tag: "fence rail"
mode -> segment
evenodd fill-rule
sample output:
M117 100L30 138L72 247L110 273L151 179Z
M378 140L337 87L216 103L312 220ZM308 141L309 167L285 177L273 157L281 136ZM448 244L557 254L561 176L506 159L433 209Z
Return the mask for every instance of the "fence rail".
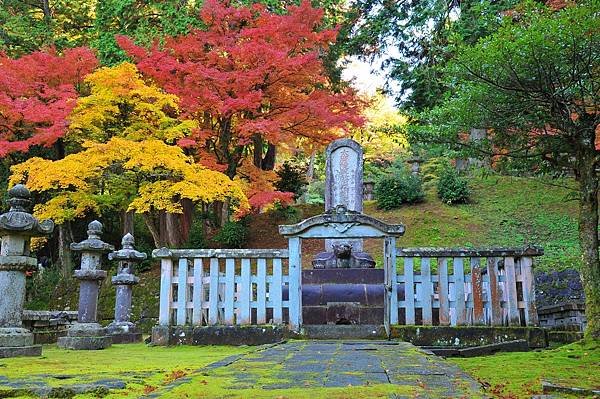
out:
M290 276L290 270L287 266L288 250L252 249L228 250L214 249L204 249L192 250L188 249L174 250L164 248L153 251L153 257L161 259L161 279L159 325L214 325L219 324L230 325L267 324L281 324L288 321L290 304L298 300L291 291L288 298L283 298L284 287L289 286L291 280L301 278L295 275Z
M543 249L535 247L525 248L458 249L438 248L397 248L396 253L402 273L397 275L392 287L391 322L403 324L444 325L537 325L537 316L534 299L533 257L543 255Z

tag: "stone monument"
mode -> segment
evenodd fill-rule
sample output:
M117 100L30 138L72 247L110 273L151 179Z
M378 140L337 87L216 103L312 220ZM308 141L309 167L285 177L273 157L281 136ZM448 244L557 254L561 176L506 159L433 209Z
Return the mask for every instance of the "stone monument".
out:
M0 358L19 356L40 356L42 350L41 345L34 345L34 335L22 326L23 309L25 300L25 293L26 271L37 268L37 259L30 256L30 239L34 236L41 236L51 234L54 228L54 222L47 220L39 222L26 210L31 206L31 196L29 191L24 185L18 184L8 191L10 209L7 213L0 215L0 234L1 238L0 257Z
M71 250L81 252L81 269L74 272L74 277L80 280L80 286L78 316L78 323L73 324L69 329L66 336L59 338L57 343L60 348L79 350L92 350L103 349L112 345L112 339L106 328L101 327L97 320L97 307L100 282L106 278L107 272L100 269L102 254L115 250L113 246L103 242L100 238L102 231L102 223L93 220L88 226L88 238L80 243L71 243Z
M359 143L353 140L345 138L336 140L327 147L326 154L325 210L326 213L335 212L340 207L352 212L362 212L363 208L363 150ZM325 239L325 252L319 253L312 262L315 269L336 268L375 268L375 263L370 255L363 252L363 239L343 240Z
M115 319L107 328L109 333L112 337L113 343L133 343L142 341L142 334L134 323L131 322L132 297L132 287L139 283L139 278L133 274L134 270L135 264L147 258L146 254L135 250L134 246L135 242L133 235L127 233L122 240L122 249L117 251L111 252L108 256L109 260L114 260L119 261L117 275L112 277L112 284L116 286Z

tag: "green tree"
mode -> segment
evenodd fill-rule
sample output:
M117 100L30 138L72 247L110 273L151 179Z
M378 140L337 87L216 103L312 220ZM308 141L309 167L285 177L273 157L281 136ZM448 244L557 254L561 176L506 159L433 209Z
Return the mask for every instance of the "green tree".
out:
M600 0L589 0L557 12L533 3L527 3L521 8L515 10L513 21L506 21L498 32L472 46L460 46L457 58L444 72L448 74L450 87L455 94L442 105L426 115L425 126L414 131L416 139L465 145L457 141L457 135L473 126L486 126L490 132L488 140L470 144L476 151L490 155L504 154L514 157L543 159L559 168L571 168L579 182L580 196L579 230L583 261L581 273L586 295L587 335L598 338L600 334L600 263L598 249L598 200L599 186L597 169L600 165L600 74Z
M0 5L0 51L6 52L9 56L14 57L52 46L59 49L87 44L93 35L93 27L95 0L80 0L76 1L60 0L35 0L31 1L9 0L1 0Z
M444 79L444 66L453 56L453 52L449 44L458 42L473 43L495 31L498 27L503 12L514 7L518 0L410 0L398 1L376 0L354 0L348 10L341 28L338 44L335 48L338 57L345 55L355 55L367 60L380 60L390 82L394 82L398 87L391 85L387 89L395 92L397 100L408 109L414 108L421 110L439 103L447 89Z

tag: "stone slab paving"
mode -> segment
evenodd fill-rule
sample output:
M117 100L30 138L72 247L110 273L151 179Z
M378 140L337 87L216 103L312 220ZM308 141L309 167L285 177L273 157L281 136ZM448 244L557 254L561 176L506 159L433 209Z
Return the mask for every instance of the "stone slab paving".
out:
M469 398L482 396L481 385L457 367L434 355L405 342L373 341L295 341L271 346L218 364L213 364L153 393L147 397L160 397L171 391L184 392L187 385L195 383L194 375L215 377L223 380L222 388L230 393L227 397L235 397L236 391L251 389L259 389L268 396L268 390L307 388L336 388L370 386L381 384L416 387L423 395L417 397L438 398Z

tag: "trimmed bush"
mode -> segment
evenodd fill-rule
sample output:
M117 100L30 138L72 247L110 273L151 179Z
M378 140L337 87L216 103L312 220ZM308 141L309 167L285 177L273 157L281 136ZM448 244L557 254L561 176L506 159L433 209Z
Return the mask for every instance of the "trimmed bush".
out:
M403 172L396 171L392 174L383 177L378 180L375 185L374 195L377 202L378 208L388 210L400 207L403 204L407 204L421 202L424 198L421 179L417 176Z
M285 192L290 192L294 193L294 199L297 200L304 192L307 184L306 175L306 168L305 166L286 161L276 172L279 181L275 182L275 187L278 191Z
M444 202L448 204L464 203L468 202L470 195L470 191L468 185L467 180L459 176L459 175L455 169L448 167L441 174L438 181L437 186L438 197Z
M225 223L219 231L214 237L214 240L227 248L242 248L246 244L249 232L248 227L244 221L238 221L236 222L230 221Z

